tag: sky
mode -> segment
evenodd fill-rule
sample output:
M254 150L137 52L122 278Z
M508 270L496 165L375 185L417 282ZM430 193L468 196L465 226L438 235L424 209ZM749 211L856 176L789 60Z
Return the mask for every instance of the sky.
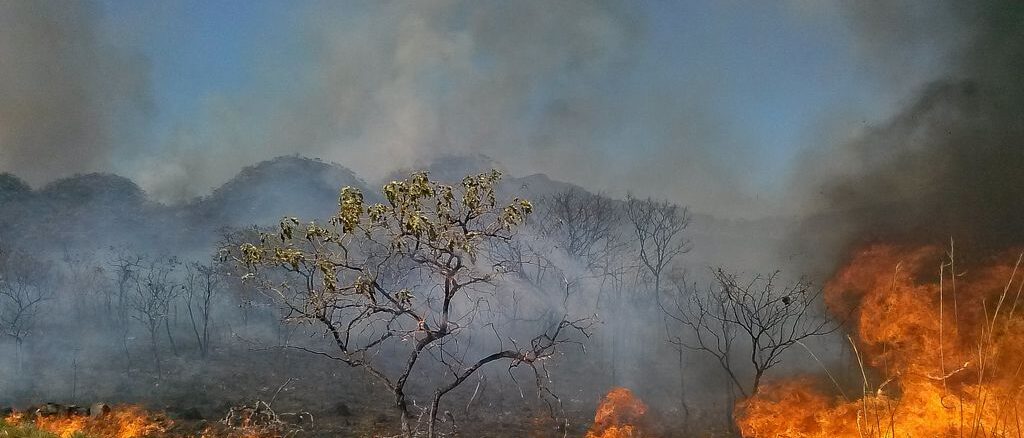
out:
M668 199L728 218L782 215L797 207L785 200L807 152L839 143L892 116L924 85L948 71L948 55L962 38L952 22L924 4L884 7L800 0L769 2L707 1L458 1L454 0L358 2L195 0L160 2L81 0L68 9L47 3L0 6L0 24L37 23L0 31L0 94L9 102L0 106L0 171L12 171L36 186L73 173L103 171L131 177L156 199L174 203L207 193L247 165L276 156L296 153L342 163L373 183L390 172L446 154L483 153L520 176L539 172L619 197L629 192Z

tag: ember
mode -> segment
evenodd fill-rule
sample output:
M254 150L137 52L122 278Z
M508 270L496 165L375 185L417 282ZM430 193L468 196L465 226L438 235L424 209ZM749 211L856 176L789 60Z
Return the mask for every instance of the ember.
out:
M1021 369L1024 364L1024 312L1018 311L1020 293L1024 285L1019 255L1002 258L1010 262L964 271L950 262L941 249L933 247L912 248L878 245L861 250L826 286L826 301L830 312L838 318L851 317L852 341L862 366L863 390L850 400L830 395L806 378L766 385L757 395L737 406L737 421L744 437L768 437L1005 436L1021 434Z

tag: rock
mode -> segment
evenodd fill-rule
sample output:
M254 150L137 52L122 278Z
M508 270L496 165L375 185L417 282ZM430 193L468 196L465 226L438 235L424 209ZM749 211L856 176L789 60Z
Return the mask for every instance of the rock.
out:
M88 411L88 415L93 418L97 418L105 416L109 414L111 410L110 406L104 403L94 403L89 407Z
M67 415L72 416L89 416L89 409L81 406L75 405L68 405L66 408Z
M49 417L61 415L66 415L66 407L55 403L49 402L36 409L36 415L40 417Z

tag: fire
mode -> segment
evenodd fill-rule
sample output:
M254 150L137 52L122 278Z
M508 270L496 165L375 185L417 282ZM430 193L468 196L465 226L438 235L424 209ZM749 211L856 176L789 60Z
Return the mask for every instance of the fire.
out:
M744 437L879 437L912 436L943 437L960 436L1024 436L1024 419L1020 419L1024 386L1024 302L1017 302L1024 285L1024 269L1017 254L1001 257L1001 262L968 270L949 264L944 252L936 247L910 248L876 244L861 251L826 285L826 304L833 317L851 322L853 344L862 370L863 389L848 400L807 378L802 378L765 385L757 395L737 405L737 423Z
M648 407L627 388L617 387L608 392L597 409L594 422L585 438L639 438L644 436L642 426Z
M15 425L22 425L30 421L36 428L56 435L62 438L69 438L81 434L108 438L139 438L164 433L170 425L170 420L157 420L148 412L136 406L122 406L101 417L56 415L52 416L38 416L31 420L25 415L21 413L16 413L6 417L6 422Z

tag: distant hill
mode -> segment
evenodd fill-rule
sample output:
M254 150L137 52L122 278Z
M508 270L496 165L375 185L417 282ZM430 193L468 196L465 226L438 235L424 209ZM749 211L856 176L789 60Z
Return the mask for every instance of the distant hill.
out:
M296 156L284 156L249 166L207 196L181 204L165 205L153 201L132 180L112 174L78 175L56 181L35 191L13 174L0 174L0 245L13 241L36 248L57 251L78 248L92 250L124 245L150 252L166 252L199 257L213 249L222 228L275 224L284 216L296 216L303 220L324 219L336 211L340 187L350 186L360 189L368 202L380 202L378 184L369 185L352 171L340 165ZM695 249L684 257L693 269L722 264L746 268L750 267L785 268L795 264L800 271L810 265L801 258L814 251L793 249L780 253L783 243L792 240L795 223L792 219L781 218L752 221L733 221L695 213L687 233ZM517 176L506 173L498 189L500 198L523 197L536 202L555 193L585 188L541 174ZM483 155L444 156L415 168L429 171L433 180L457 185L465 175L485 172L493 168L503 170L499 163ZM406 178L409 169L388 175L385 181ZM806 233L801 237L810 245L817 244L816 233ZM835 228L836 220L830 219L827 226Z
M7 173L0 173L0 207L8 202L21 200L32 195L32 189L28 184L13 174Z
M77 175L55 181L35 191L15 175L0 174L0 239L34 247L58 250L80 248L96 249L122 245L147 249L154 252L207 251L216 242L217 232L224 227L240 227L276 224L282 216L298 216L306 220L328 217L336 208L339 189L344 186L355 186L367 193L369 200L376 199L363 181L347 168L313 159L289 156L262 162L246 168L208 196L180 205L164 205L151 200L139 186L127 178L110 174Z
M284 156L246 167L236 176L207 196L184 206L191 221L198 224L218 224L222 226L244 226L254 224L275 224L284 216L295 216L304 219L326 218L336 211L340 188L349 186L360 189L370 199L376 199L364 181L347 168L318 160L294 156Z
M24 240L34 248L51 247L74 247L99 243L108 245L143 239L153 240L165 224L166 208L158 203L149 201L144 192L132 180L112 174L94 173L64 178L53 182L36 191L10 176L0 177L0 223L4 224L2 232L5 239Z

